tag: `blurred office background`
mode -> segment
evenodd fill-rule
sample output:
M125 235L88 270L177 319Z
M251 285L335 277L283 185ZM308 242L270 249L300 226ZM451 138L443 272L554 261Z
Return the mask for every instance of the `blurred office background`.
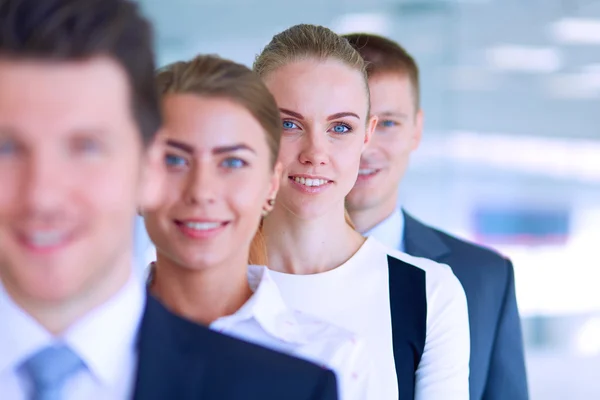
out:
M159 63L163 64L200 53L216 53L249 65L272 35L296 23L323 24L340 33L365 31L382 34L400 42L415 56L421 68L426 128L422 145L413 158L410 173L400 191L404 206L421 219L458 235L492 247L514 260L519 305L523 320L531 395L533 400L600 399L600 1L592 0L223 0L139 0L156 25Z

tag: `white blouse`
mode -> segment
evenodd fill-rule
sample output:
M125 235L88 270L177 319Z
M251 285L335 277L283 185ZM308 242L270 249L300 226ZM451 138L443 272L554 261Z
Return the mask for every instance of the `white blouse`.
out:
M264 266L249 265L248 270L248 279L250 287L254 294L238 311L231 315L219 318L210 325L210 329L231 336L300 358L307 360L334 371L336 375L340 400L362 400L374 398L367 393L373 367L371 355L367 353L365 343L348 330L291 308L285 303L277 286L271 276L271 272Z
M364 340L375 365L370 383L381 391L368 395L367 400L397 400L399 395L392 343L389 284L388 256L392 256L425 272L426 310L426 333L424 350L415 375L415 400L461 400L469 398L468 384L470 347L468 316L466 298L461 285L449 267L427 259L419 258L385 247L371 237L366 241L352 258L338 268L322 273L310 275L296 275L270 271L286 302L292 307L319 317L357 333Z

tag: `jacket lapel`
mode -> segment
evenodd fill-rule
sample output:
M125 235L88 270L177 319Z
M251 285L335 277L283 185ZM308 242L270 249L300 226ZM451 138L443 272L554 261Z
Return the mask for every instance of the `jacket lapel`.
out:
M404 229L404 241L406 253L411 255L431 259L440 262L450 254L450 248L445 244L436 231L417 220L403 210L402 210L405 222Z
M168 312L155 298L148 294L146 307L138 337L138 367L135 387L134 400L193 399L198 399L205 388L206 383L203 378L206 363L198 353L197 346L193 346L194 340L196 344L200 338L195 335L199 332L194 329L189 329L189 324Z

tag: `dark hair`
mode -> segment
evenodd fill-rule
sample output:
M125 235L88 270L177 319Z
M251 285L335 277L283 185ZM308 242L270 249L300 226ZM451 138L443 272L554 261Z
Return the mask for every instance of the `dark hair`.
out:
M367 65L367 73L369 77L381 74L393 74L406 75L411 83L414 93L415 109L420 109L420 92L419 71L418 66L413 57L401 46L397 43L384 37L376 35L364 33L355 33L342 36L361 54Z
M136 4L128 0L0 0L0 58L30 59L54 61L78 61L100 56L110 57L123 68L130 82L132 109L145 143L149 143L153 138L161 123L160 109L154 83L154 70L153 36L151 25L141 14Z
M213 55L200 55L189 61L179 61L161 68L156 75L156 86L160 96L165 96L169 94L191 94L199 96L222 98L230 100L240 105L250 112L265 131L265 137L270 151L271 165L275 165L279 151L280 141L283 129L279 111L274 98L258 75L244 65Z

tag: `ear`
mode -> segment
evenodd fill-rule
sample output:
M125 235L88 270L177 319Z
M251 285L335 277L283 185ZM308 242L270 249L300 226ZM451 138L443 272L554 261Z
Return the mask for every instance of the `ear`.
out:
M371 139L377 127L378 123L378 117L376 116L371 116L369 120L367 125L365 137L363 145L363 151L367 146Z
M274 201L279 190L280 184L282 177L282 172L283 168L281 162L277 161L276 163L270 180L268 196L263 207L263 214L265 215L272 211L274 205Z
M422 138L422 133L424 121L424 113L422 109L419 109L415 117L415 125L412 137L411 150L412 151L416 150L419 146L421 142Z
M166 172L164 166L165 143L163 135L158 133L153 141L143 149L142 169L140 172L140 186L138 204L138 214L142 215L145 210L151 210L159 206L162 201L164 180L166 179Z

